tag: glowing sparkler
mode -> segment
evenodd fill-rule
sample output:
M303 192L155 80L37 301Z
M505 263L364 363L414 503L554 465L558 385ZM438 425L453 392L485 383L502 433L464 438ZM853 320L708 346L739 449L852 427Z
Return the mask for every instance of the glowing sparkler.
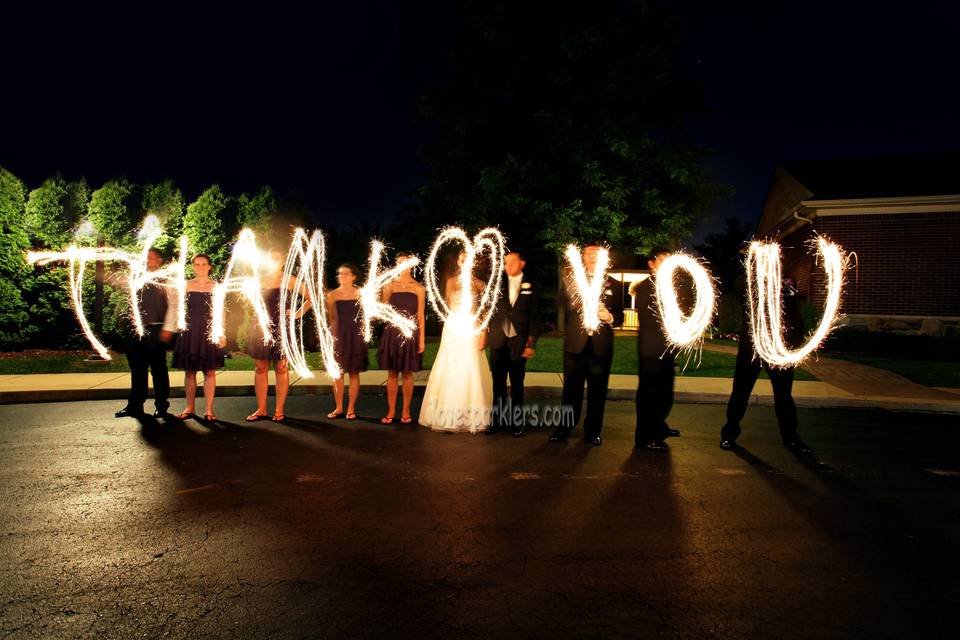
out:
M372 240L367 279L364 286L360 288L360 302L363 312L364 340L368 342L372 339L372 320L378 318L397 327L405 338L410 338L417 325L413 319L399 312L391 305L381 301L380 294L384 285L399 276L402 272L419 264L419 257L410 257L387 271L379 272L381 256L384 246L380 241Z
M143 287L152 283L167 287L174 286L178 292L178 328L182 330L186 325L185 307L186 289L185 271L187 248L187 241L185 237L180 238L180 256L177 262L153 271L147 270L147 259L149 251L162 231L156 217L151 215L146 217L138 236L142 241L141 250L138 255L110 247L80 247L71 244L65 251L30 251L27 256L30 263L43 265L52 262L67 262L71 304L85 337L97 353L104 359L110 359L107 349L94 333L85 315L82 296L83 281L88 263L99 261L118 261L126 264L131 315L135 332L142 337L145 333L139 306L138 294ZM88 230L86 223L82 228L84 235L92 235L92 225Z
M260 288L260 266L265 260L256 244L255 234L249 229L243 229L235 243L222 281L213 287L211 331L209 337L212 343L219 344L221 339L225 337L224 322L225 300L227 293L241 293L252 306L263 337L264 344L272 344L271 321ZM234 275L234 270L247 268L250 274L243 276Z
M776 367L792 367L798 364L818 347L833 328L839 308L846 259L839 246L819 236L817 240L818 251L827 277L825 306L820 323L803 346L795 350L789 349L784 343L782 322L781 255L779 244L755 241L750 244L746 264L749 309L752 337L756 353L769 364Z
M450 323L460 332L478 334L485 330L495 309L500 292L506 241L498 229L490 227L482 230L471 240L461 228L449 227L442 230L435 241L425 267L425 279L428 297L435 312L445 323ZM436 262L440 247L451 241L460 242L464 248L465 258L458 274L459 293L455 308L451 309L444 297L437 275ZM479 300L475 300L473 288L473 271L477 255L489 254L491 272Z
M593 273L588 280L579 248L572 244L567 246L565 256L572 269L575 291L569 292L575 297L574 306L580 308L582 324L589 334L596 332L600 324L601 299L604 289L609 261L609 253L605 248L599 247L597 251L597 260Z
M293 311L309 300L314 312L316 330L325 368L330 378L339 379L342 374L335 358L334 339L327 320L323 279L325 259L325 241L321 231L314 231L308 241L305 230L297 228L286 257L280 293L280 331L282 351L290 366L301 376L307 378L314 377L306 361L303 336L304 320Z
M679 349L692 348L699 344L714 315L716 295L714 281L702 264L692 257L683 253L675 253L664 258L657 267L654 276L657 305L665 337L670 345ZM690 313L686 316L679 306L674 281L677 269L685 270L693 279L696 296L694 305Z

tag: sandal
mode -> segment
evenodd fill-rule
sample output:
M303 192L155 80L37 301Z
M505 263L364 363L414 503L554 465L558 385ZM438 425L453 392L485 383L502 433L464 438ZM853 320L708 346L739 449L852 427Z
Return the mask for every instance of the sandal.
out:
M386 416L382 418L381 418L380 422L385 425L392 424L396 422L396 418L393 416Z
M344 415L342 411L334 411L327 414L327 418L330 419L336 419L341 417Z
M405 417L401 417L401 423L404 424L409 424L413 422L413 418L409 416Z
M356 413L351 412L346 414L346 419L351 421L356 419L357 418Z
M251 414L244 419L248 422L255 422L267 419L268 418L266 414L256 413Z
M274 422L278 422L279 423L284 421L285 419L285 415L283 414L276 414L270 419Z
M185 410L176 416L178 420L184 420L196 417L193 411Z
M216 415L211 413L208 413L204 415L204 420L208 421L209 422L214 422L218 420L217 416Z

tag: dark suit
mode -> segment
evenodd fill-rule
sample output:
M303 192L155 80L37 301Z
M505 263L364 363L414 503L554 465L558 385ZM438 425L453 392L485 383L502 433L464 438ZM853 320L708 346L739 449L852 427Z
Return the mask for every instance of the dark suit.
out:
M580 308L571 292L575 286L568 273L558 294L558 300L567 307L564 343L564 376L562 398L563 405L573 407L573 422L564 426L572 429L578 422L581 415L585 383L587 387L587 411L584 423L585 437L599 436L603 425L603 418L613 354L614 338L612 326L602 322L596 332L590 335L583 326ZM613 317L613 326L622 325L623 319L622 285L608 276L604 285L601 301Z
M126 408L140 413L148 396L148 372L152 372L156 409L164 413L169 407L169 376L167 366L167 346L160 338L160 332L165 328L171 331L176 328L171 324L173 315L167 290L158 284L149 283L139 293L138 302L145 333L142 337L138 336L132 326L126 340L126 354L131 374L131 387Z
M635 400L636 412L635 444L642 446L652 441L662 441L667 435L668 426L666 421L672 408L674 392L675 372L674 353L668 350L666 341L656 309L655 291L652 278L647 278L636 286L635 292L638 321L638 387Z
M798 423L796 406L792 396L792 386L794 378L794 368L775 368L762 361L755 355L749 324L748 300L744 300L743 328L740 333L733 382L733 387L726 411L726 422L721 432L721 439L734 440L741 434L740 423L745 414L748 402L761 368L767 371L773 389L775 410L782 440L786 443L796 438ZM785 328L785 342L794 349L802 340L802 319L798 296L784 285L783 316ZM746 293L745 276L741 275L736 284L737 292Z
M519 291L513 304L510 303L509 277L504 278L498 303L489 325L488 345L490 349L490 365L493 383L493 427L514 427L514 417L523 415L524 383L526 359L521 355L525 348L534 347L540 332L539 309L539 288L523 274ZM509 321L515 335L508 337L505 330ZM508 375L510 382L510 401L508 405L506 391Z

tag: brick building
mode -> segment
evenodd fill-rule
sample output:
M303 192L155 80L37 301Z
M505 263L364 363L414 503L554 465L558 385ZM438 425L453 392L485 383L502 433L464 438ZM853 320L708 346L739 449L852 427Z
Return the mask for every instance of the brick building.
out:
M960 152L920 156L788 163L776 168L758 226L758 236L780 240L784 256L784 273L795 278L802 293L816 303L822 303L824 277L809 241L819 234L829 238L857 256L857 267L849 271L842 306L846 324L871 330L934 335L960 335Z

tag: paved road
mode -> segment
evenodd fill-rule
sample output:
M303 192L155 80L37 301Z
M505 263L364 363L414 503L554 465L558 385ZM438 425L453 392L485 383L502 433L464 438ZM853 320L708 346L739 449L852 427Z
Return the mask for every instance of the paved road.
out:
M778 446L772 410L754 407L748 415L740 454L722 452L716 445L721 406L677 406L671 423L683 431L669 455L631 452L632 404L610 402L604 447L550 445L542 432L527 437L448 435L363 422L238 425L251 400L231 397L219 403L220 416L235 423L213 428L192 424L141 428L135 421L107 418L120 402L0 406L0 637L340 638L655 637L712 638L955 637L959 615L960 434L954 418L865 411L801 411L805 434L820 461L799 460ZM308 415L328 410L316 397L293 397L287 414ZM381 410L378 398L362 398L361 415Z

